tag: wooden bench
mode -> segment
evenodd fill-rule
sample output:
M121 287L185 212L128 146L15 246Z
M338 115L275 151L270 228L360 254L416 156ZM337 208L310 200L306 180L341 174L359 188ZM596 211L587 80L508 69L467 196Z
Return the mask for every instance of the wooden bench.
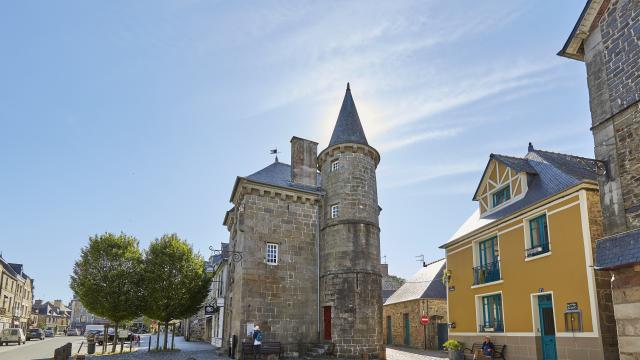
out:
M260 355L265 355L274 354L281 358L282 352L282 344L279 342L262 342L260 351ZM247 356L249 355L253 356L254 352L253 342L242 342L242 359L246 360Z
M482 343L474 343L471 348L465 348L464 353L465 359L473 359L474 354L478 351L482 351ZM494 344L494 353L491 359L502 359L506 360L504 353L506 349L506 345L498 345ZM489 358L488 356L484 356L485 358Z

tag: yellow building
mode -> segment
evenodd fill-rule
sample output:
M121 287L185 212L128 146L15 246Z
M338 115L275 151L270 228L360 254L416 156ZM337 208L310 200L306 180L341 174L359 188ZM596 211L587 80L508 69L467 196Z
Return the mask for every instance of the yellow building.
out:
M508 359L617 359L617 344L609 280L593 270L593 246L602 233L602 219L596 179L598 173L607 170L603 164L591 159L537 150L530 143L527 155L521 158L492 154L473 197L479 207L442 248L446 251L448 290L449 337L464 342L468 348L488 334L496 344L507 345L505 353Z

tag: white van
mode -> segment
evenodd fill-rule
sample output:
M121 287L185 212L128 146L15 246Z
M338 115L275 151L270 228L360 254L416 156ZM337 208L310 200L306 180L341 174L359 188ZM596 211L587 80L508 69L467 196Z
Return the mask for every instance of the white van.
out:
M0 345L7 345L10 343L16 343L19 345L26 343L26 338L21 328L9 328L7 329L3 329L0 335Z

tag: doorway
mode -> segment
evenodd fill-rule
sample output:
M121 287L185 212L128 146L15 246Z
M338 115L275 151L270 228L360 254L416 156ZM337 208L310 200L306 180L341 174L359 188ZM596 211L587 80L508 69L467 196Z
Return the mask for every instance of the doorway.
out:
M331 340L332 336L331 329L331 306L325 306L323 307L324 315L323 317L324 321L324 340Z
M392 329L391 316L387 316L386 322L387 338L387 345L392 345L392 340L393 338L392 333Z
M404 344L405 346L409 346L411 345L410 338L411 340L410 333L410 327L409 314L404 312L403 316L404 328Z
M538 303L539 319L542 349L542 360L556 360L557 358L555 325L554 320L554 312L552 302L552 296L549 294L538 296Z
M443 350L443 345L448 339L448 324L446 323L437 323L437 349L439 350Z

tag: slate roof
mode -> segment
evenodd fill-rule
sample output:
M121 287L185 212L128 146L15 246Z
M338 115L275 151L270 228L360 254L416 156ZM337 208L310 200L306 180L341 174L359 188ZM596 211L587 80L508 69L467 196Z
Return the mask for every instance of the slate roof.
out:
M339 144L348 143L354 143L368 145L368 143L362 126L357 111L351 92L349 84L347 84L347 88L334 130L329 143L329 147Z
M312 192L319 192L320 188L311 186L304 185L292 182L291 177L291 165L276 161L264 168L246 177L247 179L261 183L283 187ZM317 183L320 184L320 176L319 173Z
M445 258L429 264L418 271L411 279L406 282L397 290L389 298L383 305L388 305L401 302L419 299L446 299L446 290L445 286L442 282L441 278L446 265Z
M454 243L460 238L495 221L508 216L535 204L540 201L562 192L583 182L597 182L597 160L535 149L532 146L526 156L522 158L508 157L500 154L501 160L508 158L504 165L512 164L522 171L529 173L527 185L528 189L524 197L494 212L480 216L480 211L476 210L454 234L442 248ZM524 164L525 160L535 172L526 171ZM489 158L498 160L493 153ZM515 159L519 159L516 163Z
M613 235L601 239L596 242L596 256L595 267L598 269L610 269L640 263L640 228L636 230Z

